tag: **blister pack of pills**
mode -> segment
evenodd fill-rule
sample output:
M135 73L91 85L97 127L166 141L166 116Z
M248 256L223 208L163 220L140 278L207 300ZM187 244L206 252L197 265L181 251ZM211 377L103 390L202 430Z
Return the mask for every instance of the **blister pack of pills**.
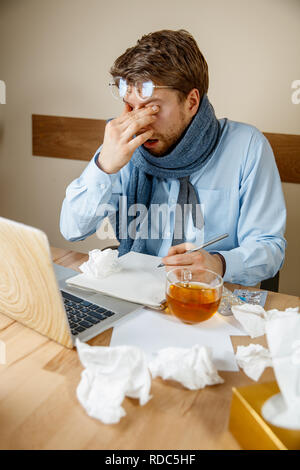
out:
M238 298L247 303L258 305L264 307L266 301L267 295L267 291L252 291L245 289L235 289L234 292L234 296L235 294Z
M266 301L267 291L252 291L245 289L235 289L233 293L225 287L223 287L222 299L219 306L218 311L221 315L227 316L232 315L231 307L234 305L241 305L247 303L264 306Z

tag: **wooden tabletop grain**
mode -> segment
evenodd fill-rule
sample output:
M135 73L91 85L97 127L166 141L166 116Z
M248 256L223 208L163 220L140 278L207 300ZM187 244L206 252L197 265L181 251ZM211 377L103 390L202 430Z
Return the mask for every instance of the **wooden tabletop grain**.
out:
M69 350L5 316L0 314L0 340L6 344L6 364L0 364L0 449L147 449L152 450L191 449L239 449L239 445L228 430L228 424L233 387L255 384L242 372L218 372L226 382L197 391L191 391L172 381L164 381L158 378L153 380L151 389L152 399L144 406L138 405L138 400L125 398L123 405L127 415L117 424L106 425L88 416L76 398L76 390L83 369L79 361L76 350ZM84 254L52 247L52 256L55 263L75 269L89 257ZM298 297L269 292L265 309L275 308L283 309L300 305ZM231 337L233 346L246 345L252 342L266 345L264 336L252 341L250 337ZM112 328L88 342L92 345L109 345L112 331ZM260 378L260 382L264 382L274 380L273 370L268 367ZM225 284L231 290L239 286Z

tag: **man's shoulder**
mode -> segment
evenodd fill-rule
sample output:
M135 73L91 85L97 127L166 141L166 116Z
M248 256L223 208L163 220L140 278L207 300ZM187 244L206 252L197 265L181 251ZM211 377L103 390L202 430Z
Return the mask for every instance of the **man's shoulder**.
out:
M249 167L249 168L259 164L260 160L264 162L264 166L269 168L274 166L275 161L272 148L268 140L262 132L258 128L253 125L237 121L227 120L227 131L223 147L223 151L226 156L231 155L234 151L235 159L228 159L235 165L239 164L244 168Z
M227 119L226 124L228 137L231 138L236 137L234 138L239 138L245 141L256 140L260 141L265 140L265 136L258 128L253 125L247 123L235 121Z

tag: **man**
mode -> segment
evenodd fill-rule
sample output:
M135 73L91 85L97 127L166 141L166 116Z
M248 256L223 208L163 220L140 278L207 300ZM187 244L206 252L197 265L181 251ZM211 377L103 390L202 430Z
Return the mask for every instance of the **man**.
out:
M125 104L121 115L107 123L103 143L81 176L68 186L61 214L61 231L65 238L72 241L82 240L95 232L106 215L110 218L120 242L119 250L120 254L133 250L163 257L163 262L167 267L188 266L192 271L205 267L223 276L225 281L247 285L254 285L263 280L274 276L281 267L284 259L285 243L284 236L286 213L279 175L270 145L261 132L252 126L223 119L217 119L207 96L208 84L208 66L192 35L183 30L176 31L164 30L143 36L134 47L130 48L116 60L110 72L113 78L111 89ZM187 249L212 239L227 232L228 237L205 250L186 255Z

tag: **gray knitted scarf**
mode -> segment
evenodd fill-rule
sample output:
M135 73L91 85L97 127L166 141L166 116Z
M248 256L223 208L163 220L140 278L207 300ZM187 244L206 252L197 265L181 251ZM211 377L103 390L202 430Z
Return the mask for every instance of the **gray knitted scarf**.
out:
M143 204L148 210L151 202L152 181L153 177L173 179L185 179L203 167L208 161L212 155L220 136L220 125L215 115L214 110L206 95L204 95L197 112L190 124L174 148L167 155L160 157L156 157L151 154L141 145L134 153L131 160L134 166L131 174L126 204L127 204L127 214L130 207L135 204ZM136 226L133 234L127 234L127 228L132 221L134 221L134 216L128 216L126 231L126 235L124 235L124 227L119 226L118 219L116 222L116 234L120 244L118 250L120 256L130 251L145 252L145 239L139 237L139 233ZM189 181L191 198L188 202L194 204L196 191Z

